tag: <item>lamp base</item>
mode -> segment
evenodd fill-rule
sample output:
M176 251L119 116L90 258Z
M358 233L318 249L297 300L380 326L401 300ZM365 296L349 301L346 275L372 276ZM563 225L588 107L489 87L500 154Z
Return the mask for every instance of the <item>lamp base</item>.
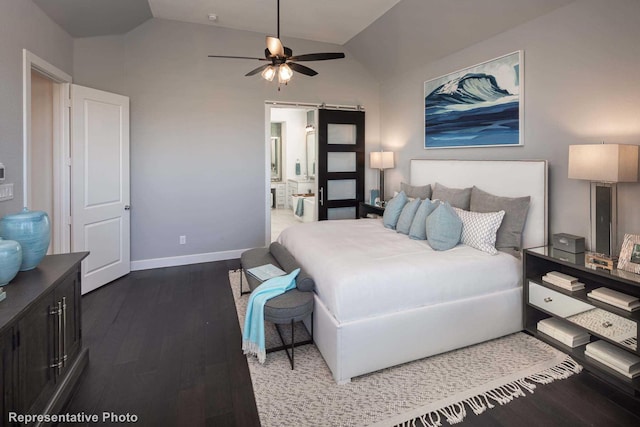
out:
M592 225L592 251L611 257L616 256L617 246L617 187L615 183L593 183L592 188Z

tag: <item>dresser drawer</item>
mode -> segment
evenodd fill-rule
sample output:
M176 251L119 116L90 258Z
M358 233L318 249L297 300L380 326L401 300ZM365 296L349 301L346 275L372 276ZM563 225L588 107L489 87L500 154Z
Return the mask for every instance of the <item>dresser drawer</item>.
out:
M548 312L564 318L593 309L593 306L565 295L530 281L528 282L529 290L529 303Z

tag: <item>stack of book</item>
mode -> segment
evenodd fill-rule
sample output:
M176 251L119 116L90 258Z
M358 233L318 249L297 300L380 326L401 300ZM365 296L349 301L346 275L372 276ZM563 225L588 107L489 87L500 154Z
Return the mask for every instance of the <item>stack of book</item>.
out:
M548 318L538 322L537 326L537 330L572 348L588 343L590 340L590 335L579 327L571 325L557 318Z
M640 299L605 287L600 287L588 293L587 296L625 310L628 311L635 311L640 309Z
M4 300L6 297L6 293L2 287L0 287L0 301Z
M583 283L579 282L577 278L555 271L551 271L541 278L545 282L559 287L571 291L575 291L584 289L585 285Z
M586 347L585 354L595 360L629 378L635 378L640 376L640 357L634 355L607 342L601 340L590 343Z

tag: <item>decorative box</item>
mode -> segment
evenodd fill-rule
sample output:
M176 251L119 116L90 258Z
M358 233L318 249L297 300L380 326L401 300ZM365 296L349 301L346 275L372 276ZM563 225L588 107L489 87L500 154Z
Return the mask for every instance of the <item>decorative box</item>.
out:
M562 261L568 262L579 265L585 265L585 252L575 253L568 252L561 250L559 250L554 247L552 249L552 257L553 257Z
M581 253L585 251L585 241L584 237L577 236L565 233L559 233L553 235L553 247L560 250L576 254L577 253Z

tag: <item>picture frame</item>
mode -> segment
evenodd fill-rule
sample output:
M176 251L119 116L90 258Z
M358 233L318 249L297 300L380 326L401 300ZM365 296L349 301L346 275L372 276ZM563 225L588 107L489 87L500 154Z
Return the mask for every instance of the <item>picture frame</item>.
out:
M424 82L424 149L524 146L524 54L520 50Z
M618 262L618 269L637 274L640 274L640 235L629 234L625 234Z
M378 206L379 204L379 190L377 189L371 189L370 192L370 197L369 204L374 206Z

